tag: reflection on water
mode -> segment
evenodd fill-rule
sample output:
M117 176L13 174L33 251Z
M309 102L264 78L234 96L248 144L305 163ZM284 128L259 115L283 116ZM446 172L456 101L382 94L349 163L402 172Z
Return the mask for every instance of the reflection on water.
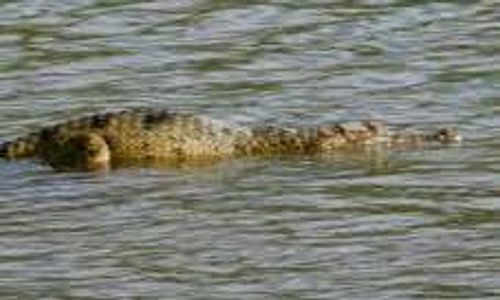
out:
M112 298L173 299L427 299L431 298L496 299L500 293L498 259L500 193L498 175L500 167L498 106L499 54L498 8L494 1L421 3L413 1L338 1L334 3L278 1L246 3L219 1L86 1L3 1L0 8L0 139L21 135L41 125L108 108L149 105L170 107L239 122L272 122L280 124L309 124L323 121L377 118L399 126L418 127L456 125L466 138L460 147L411 151L391 151L378 155L353 153L326 159L299 158L225 161L203 166L128 167L102 173L56 172L34 161L0 162L0 299L108 299Z

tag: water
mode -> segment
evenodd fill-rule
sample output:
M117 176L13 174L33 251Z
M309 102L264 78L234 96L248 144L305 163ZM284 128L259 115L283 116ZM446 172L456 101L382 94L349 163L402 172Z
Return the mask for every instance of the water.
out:
M230 161L208 166L171 168L126 168L103 174L58 173L33 161L0 162L0 299L475 299L496 299L500 297L500 139L500 48L499 3L495 1L308 1L306 5L293 1L254 1L243 4L220 1L88 1L2 1L0 14L0 139L12 138L44 124L108 108L139 106L164 106L239 122L311 123L323 121L379 118L397 126L421 127L455 124L466 138L461 146L434 150L388 153L367 157L342 157L328 162L307 159Z

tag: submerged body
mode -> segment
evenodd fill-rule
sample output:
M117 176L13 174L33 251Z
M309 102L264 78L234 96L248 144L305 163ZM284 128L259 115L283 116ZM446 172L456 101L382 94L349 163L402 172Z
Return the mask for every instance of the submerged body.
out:
M309 155L326 154L348 148L372 145L383 145L393 148L413 148L433 144L453 143L460 140L460 136L453 130L446 128L431 132L390 132L385 123L378 121L370 121L324 124L307 127L287 128L275 126L256 127L238 126L201 116L171 112L166 110L146 109L133 109L124 111L98 114L44 128L37 132L0 145L0 157L10 159L38 157L57 168L71 168L89 170L106 168L115 162L142 161L168 161L177 162L197 160L216 160L231 157L301 154Z

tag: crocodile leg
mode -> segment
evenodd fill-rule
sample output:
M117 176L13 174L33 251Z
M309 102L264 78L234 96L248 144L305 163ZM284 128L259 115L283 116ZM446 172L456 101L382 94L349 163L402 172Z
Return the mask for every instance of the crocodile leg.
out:
M41 158L44 159L53 167L60 170L83 170L90 171L108 169L110 164L111 156L110 150L105 140L99 135L95 133L77 133L70 136L66 139L46 148L42 147L41 146L40 153Z

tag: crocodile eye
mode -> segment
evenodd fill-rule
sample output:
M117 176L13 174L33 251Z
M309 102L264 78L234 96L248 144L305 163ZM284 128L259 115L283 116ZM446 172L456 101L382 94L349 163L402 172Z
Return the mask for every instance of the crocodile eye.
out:
M107 117L104 115L93 115L91 121L91 126L94 128L101 128L105 127L107 121Z
M445 141L448 134L446 129L441 129L438 131L436 136L439 141Z
M388 134L388 131L387 126L384 122L375 120L365 121L365 126L374 134L378 136L384 136Z
M458 142L462 140L462 138L454 129L450 128L441 128L436 134L436 139L441 142Z

